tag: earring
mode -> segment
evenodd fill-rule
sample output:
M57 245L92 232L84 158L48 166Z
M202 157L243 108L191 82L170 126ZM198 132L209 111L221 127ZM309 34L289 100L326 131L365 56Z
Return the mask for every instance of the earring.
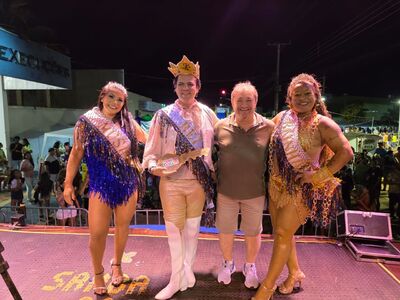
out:
M122 110L121 109L120 113L121 127L124 127L124 119L122 114Z

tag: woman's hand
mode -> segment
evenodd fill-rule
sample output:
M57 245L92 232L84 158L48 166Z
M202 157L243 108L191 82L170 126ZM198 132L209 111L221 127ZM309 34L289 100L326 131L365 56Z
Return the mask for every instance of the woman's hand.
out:
M72 184L65 183L64 185L64 189L63 193L64 199L67 203L69 205L73 205L76 200L75 192L74 188Z
M296 176L295 181L299 183L301 185L305 183L311 183L312 181L312 177L315 173L315 171L303 171Z

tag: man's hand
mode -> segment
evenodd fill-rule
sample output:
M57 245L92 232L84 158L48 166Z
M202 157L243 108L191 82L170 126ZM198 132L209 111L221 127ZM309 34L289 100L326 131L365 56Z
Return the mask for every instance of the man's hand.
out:
M167 174L163 173L166 172L166 168L164 167L159 166L155 166L150 168L149 167L149 171L152 175L159 176L159 177L167 175Z

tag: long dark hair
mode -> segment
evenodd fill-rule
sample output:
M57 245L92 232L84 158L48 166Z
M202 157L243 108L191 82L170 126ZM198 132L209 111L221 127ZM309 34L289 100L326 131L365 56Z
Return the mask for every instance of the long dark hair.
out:
M49 173L46 171L45 171L41 173L39 177L39 182L41 183L48 182L50 179Z
M103 111L103 102L101 101L109 91L113 89L121 92L125 97L123 106L120 112L113 118L113 122L119 122L119 123L131 142L131 156L136 158L137 154L137 142L136 137L132 129L133 125L129 117L129 112L127 103L128 99L128 94L126 88L122 85L116 82L111 81L103 86L101 90L98 98L97 105Z
M33 167L35 166L34 163L32 156L30 152L28 152L24 153L24 157L23 155L24 159L25 159L29 160ZM29 155L29 158L27 158L27 155Z

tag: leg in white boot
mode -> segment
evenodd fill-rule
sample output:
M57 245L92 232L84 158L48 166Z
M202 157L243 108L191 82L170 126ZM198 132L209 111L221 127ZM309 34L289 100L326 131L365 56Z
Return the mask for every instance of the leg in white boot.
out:
M168 237L168 242L170 250L171 260L171 275L170 279L169 284L156 295L154 299L169 299L176 293L180 290L184 290L187 286L186 279L184 275L183 264L185 250L184 247L183 237L181 231L173 223L166 221L166 229Z
M185 226L183 232L184 241L185 245L184 270L185 275L187 282L187 287L191 288L195 285L196 281L195 276L193 272L193 265L196 254L198 241L199 231L200 226L201 216L200 217L192 218L186 220Z

